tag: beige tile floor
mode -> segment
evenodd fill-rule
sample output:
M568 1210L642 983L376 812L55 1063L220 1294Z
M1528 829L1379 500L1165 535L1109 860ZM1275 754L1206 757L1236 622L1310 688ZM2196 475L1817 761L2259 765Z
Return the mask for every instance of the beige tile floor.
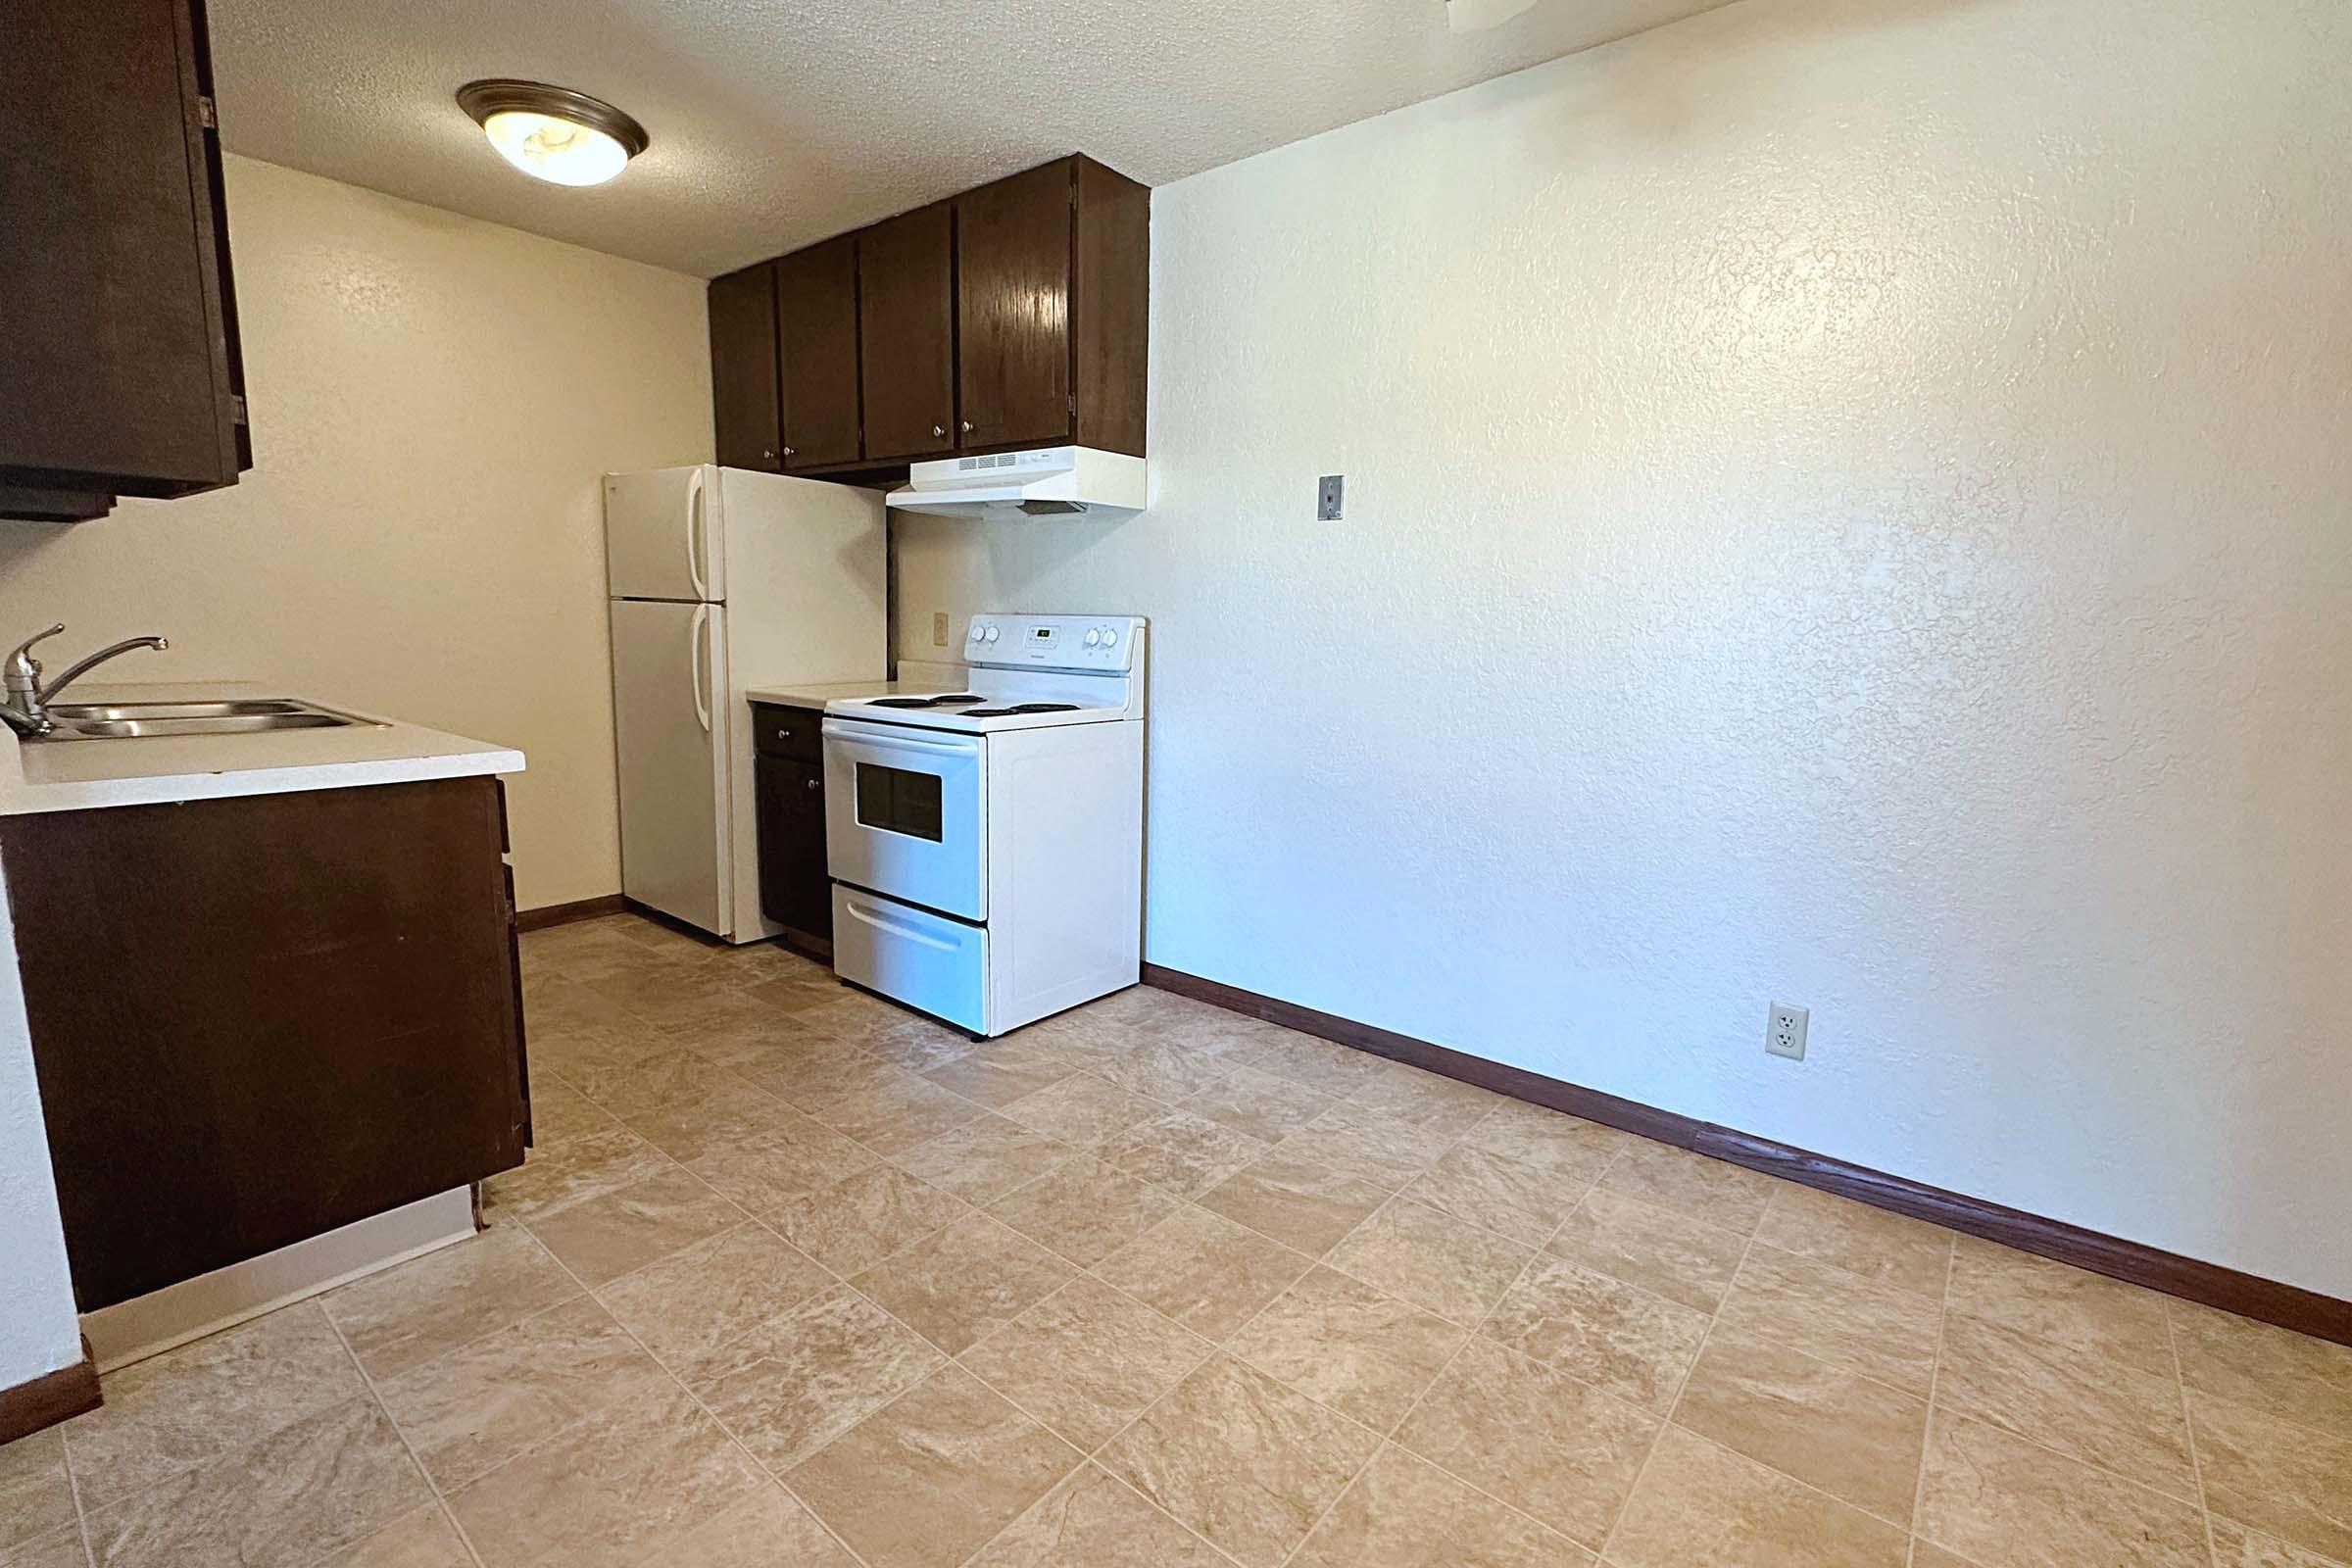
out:
M2352 1561L2352 1353L1812 1193L1145 989L982 1046L838 986L817 967L775 950L723 952L622 918L539 933L525 943L539 1149L490 1192L494 1228L468 1242L111 1377L105 1409L0 1450L0 1564L435 1568L662 1564L693 1568L2336 1568Z

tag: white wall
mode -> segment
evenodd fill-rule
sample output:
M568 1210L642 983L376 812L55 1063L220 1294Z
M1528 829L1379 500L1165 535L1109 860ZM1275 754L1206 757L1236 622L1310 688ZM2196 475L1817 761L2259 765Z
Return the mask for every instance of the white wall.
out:
M81 1352L63 1232L40 1106L14 941L14 929L4 887L0 887L0 1392L79 1362Z
M1155 193L1151 437L1158 504L1127 524L899 522L900 652L919 657L935 611L1050 610L1141 612L1154 618L1147 954L1152 960L1936 1184L2345 1297L2352 1294L2352 1052L2341 984L2352 944L2352 9L2324 0L1753 0L1166 187ZM1763 1055L1771 998L1813 1008L1809 1061ZM1348 520L1311 521L1321 472L1348 475Z
M226 188L257 463L237 487L172 503L124 501L111 517L67 528L0 521L0 646L54 619L71 628L43 653L59 663L113 638L154 630L172 638L172 652L131 656L114 669L121 679L247 678L522 749L530 770L509 784L518 901L525 907L610 894L619 889L601 505L602 471L709 461L712 441L704 286L699 280L261 163L231 158Z

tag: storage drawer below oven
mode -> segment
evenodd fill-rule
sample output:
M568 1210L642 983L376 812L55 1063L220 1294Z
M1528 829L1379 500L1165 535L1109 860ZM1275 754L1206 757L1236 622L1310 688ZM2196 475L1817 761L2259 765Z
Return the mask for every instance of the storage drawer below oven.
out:
M833 889L833 966L839 976L975 1033L986 1033L988 931L890 900L836 884Z

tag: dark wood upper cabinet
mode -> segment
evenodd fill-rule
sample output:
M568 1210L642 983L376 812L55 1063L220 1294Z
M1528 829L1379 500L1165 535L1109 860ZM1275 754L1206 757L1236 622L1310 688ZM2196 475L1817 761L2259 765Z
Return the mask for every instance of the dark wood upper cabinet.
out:
M105 514L119 495L169 498L233 483L250 459L207 33L201 0L112 0L104 6L7 0L0 14L0 515L66 521Z
M844 235L783 258L774 264L776 338L783 396L783 467L788 471L853 462L861 456L860 430L857 246L855 235Z
M777 350L778 323L773 264L763 263L712 279L709 286L709 316L716 461L723 466L769 471L779 468L782 435Z
M1049 444L1069 439L1074 424L1070 329L1074 190L1071 163L1067 159L1004 179L956 198L959 445Z
M1140 457L1146 454L1150 263L1150 189L1086 157L1074 157L1076 193L1071 327L1076 406L1074 440L1083 446Z
M865 456L877 460L928 458L956 448L954 218L952 206L942 202L872 226L857 234Z
M889 482L914 460L1073 443L1139 457L1145 456L1149 315L1150 189L1081 155L1072 155L767 263L768 296L749 284L758 267L712 281L710 319L720 463L774 468L770 438L785 469L867 483ZM759 405L756 394L778 385L781 401ZM753 427L764 433L757 444L733 434Z

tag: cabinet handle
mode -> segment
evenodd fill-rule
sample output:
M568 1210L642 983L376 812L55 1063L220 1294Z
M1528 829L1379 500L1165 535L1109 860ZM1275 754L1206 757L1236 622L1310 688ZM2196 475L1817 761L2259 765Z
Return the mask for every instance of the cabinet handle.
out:
M935 438L945 437L946 431L944 426L940 424L934 424L932 427L932 432Z

